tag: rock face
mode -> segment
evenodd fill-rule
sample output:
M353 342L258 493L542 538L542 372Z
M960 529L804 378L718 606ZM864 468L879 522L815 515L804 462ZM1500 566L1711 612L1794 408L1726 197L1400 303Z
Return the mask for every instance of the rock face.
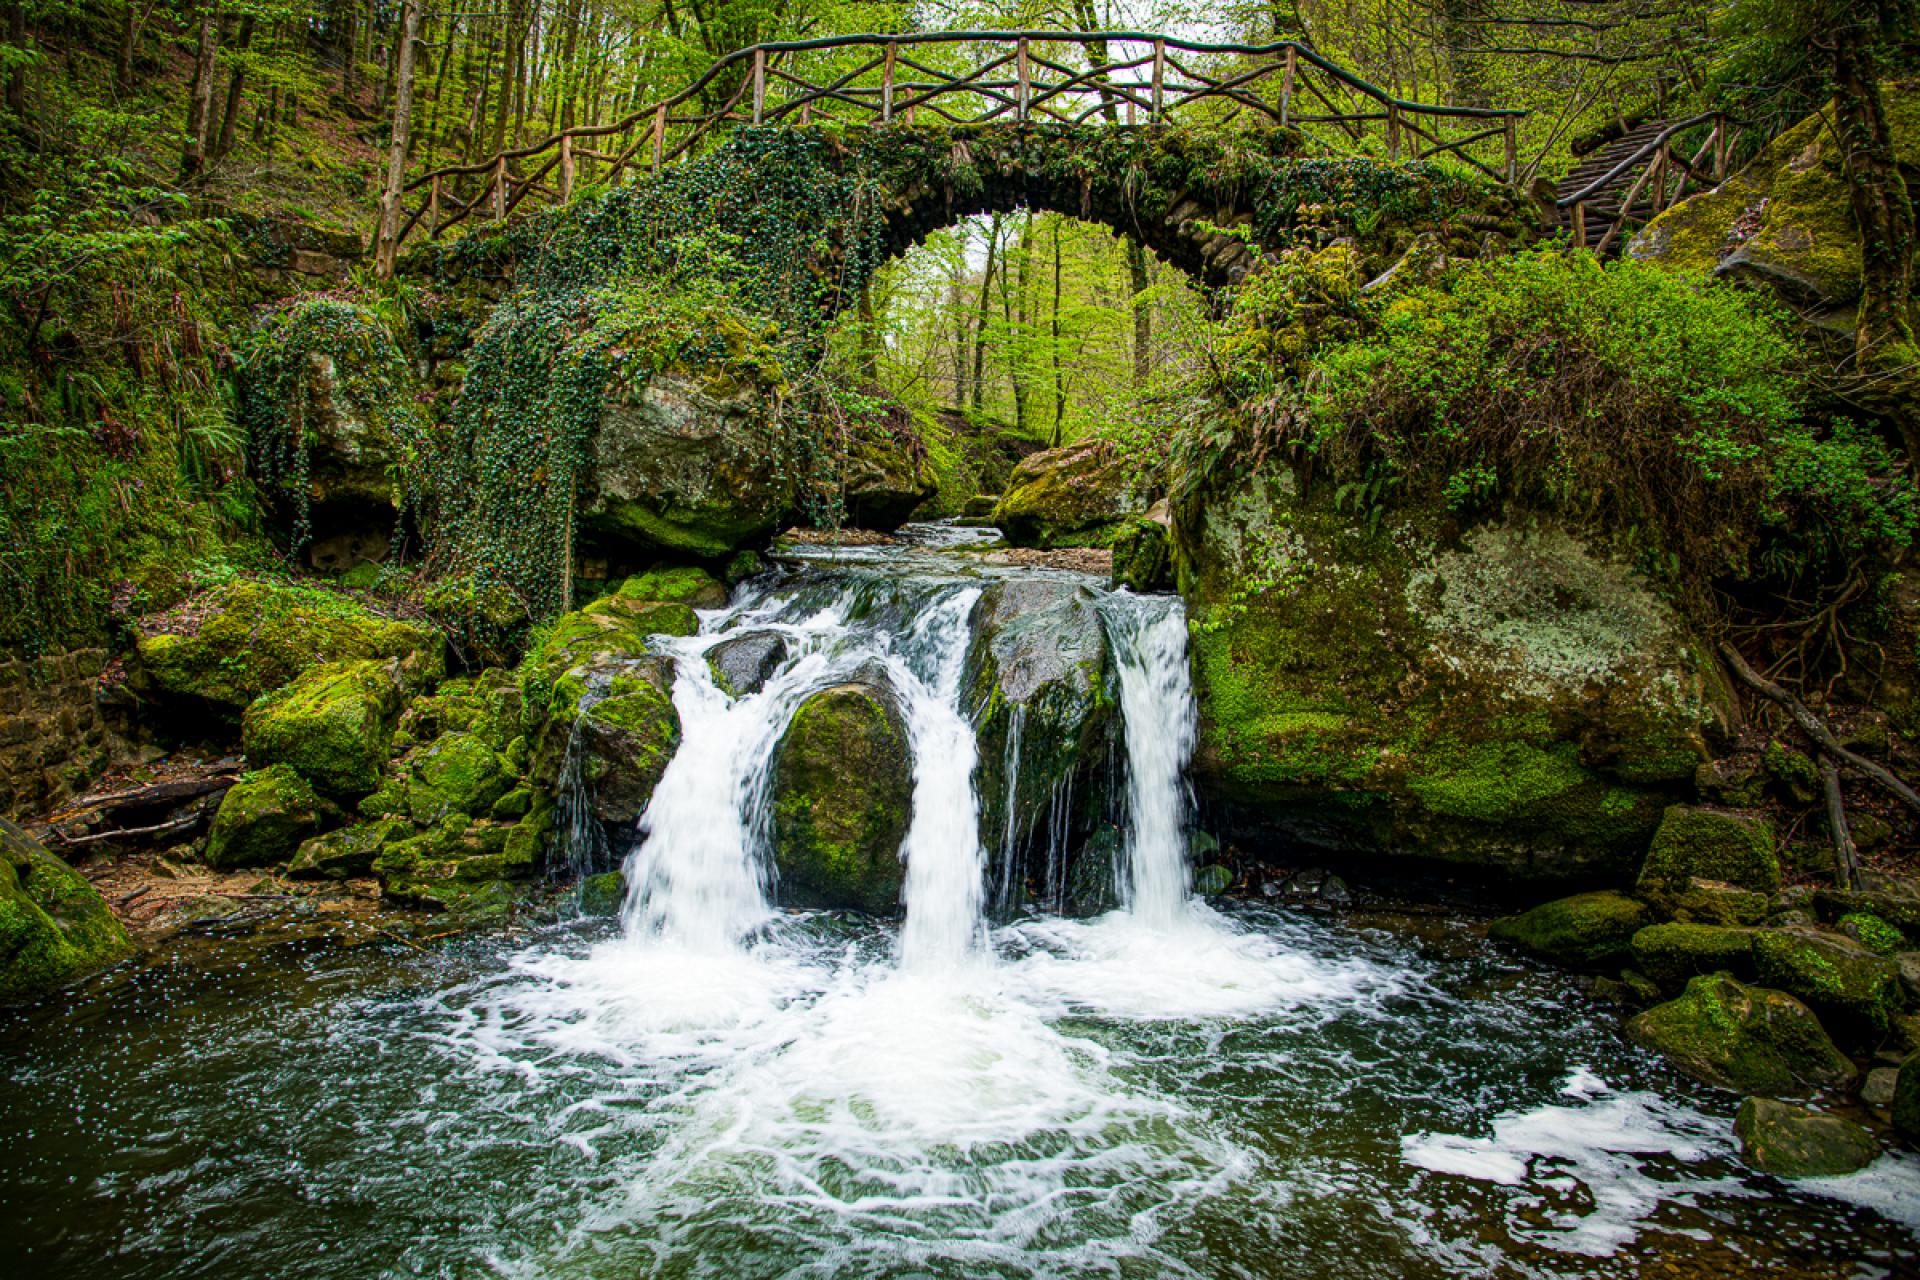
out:
M912 759L905 722L885 678L875 673L813 694L802 703L776 749L771 784L772 839L782 901L890 915L898 909L905 871L900 852L912 814Z
M533 771L534 783L547 794L558 794L570 780L564 777L570 752L592 816L611 827L630 829L643 813L680 742L680 723L672 699L674 663L662 657L596 659L570 669L556 685L551 716L539 740Z
M1164 499L1152 505L1144 516L1128 520L1113 540L1112 585L1140 592L1163 590L1174 585L1170 541L1171 510Z
M134 950L129 937L100 895L85 878L12 823L0 818L0 1006L36 998L126 957Z
M1016 464L993 518L1013 545L1038 547L1107 546L1121 533L1127 520L1145 512L1146 502L1131 491L1129 471L1119 453L1105 440L1092 440L1033 454Z
M939 487L918 439L909 429L894 430L889 423L859 419L842 463L840 474L841 492L848 523L855 527L890 532L911 518L916 509L935 496Z
M1441 859L1525 877L1628 879L1674 793L1687 788L1732 705L1715 667L1669 608L1632 569L1602 557L1550 521L1487 525L1447 539L1438 518L1412 513L1375 522L1339 510L1326 487L1304 494L1290 469L1273 464L1185 492L1175 502L1174 560L1188 609L1201 728L1195 782L1230 831L1282 837L1314 849Z
M1740 1143L1742 1157L1751 1167L1785 1178L1836 1176L1855 1172L1873 1162L1880 1150L1870 1133L1858 1124L1808 1108L1764 1098L1747 1098L1736 1115L1734 1131Z
M212 824L205 853L206 863L216 868L271 865L288 859L305 840L319 832L327 824L330 808L289 764L275 764L249 774L225 793Z
M1603 891L1572 896L1543 904L1519 915L1496 920L1489 931L1491 937L1553 962L1579 968L1602 968L1625 957L1630 940L1648 924L1651 916L1642 904L1617 892Z
M1745 985L1723 973L1692 978L1681 996L1635 1016L1626 1026L1627 1034L1637 1042L1666 1056L1681 1070L1707 1084L1760 1095L1794 1094L1806 1086L1834 1087L1849 1083L1857 1073L1852 1063L1838 1051L1812 1012L1787 993Z
M444 674L444 644L439 635L423 627L377 617L352 598L315 588L238 580L216 588L169 612L142 619L136 626L137 666L133 676L136 689L205 706L235 717L257 697L282 686L317 664L358 659L399 659L401 680L410 688L427 688Z
M786 660L789 650L786 639L776 632L757 631L744 633L717 644L707 652L707 659L717 685L732 697L743 697L759 691Z
M977 777L983 846L1004 852L997 862L1018 861L1038 828L1072 833L1090 826L1071 805L1095 789L1074 784L1106 764L1108 749L1118 726L1116 681L1107 634L1090 591L1067 582L1017 580L993 584L981 595L970 617L972 636L965 662L964 702L975 725L979 754Z
M702 381L666 373L656 375L640 390L610 399L602 415L587 478L588 497L581 513L586 532L610 543L643 551L717 559L773 533L794 501L794 488L767 390L721 378Z
M1641 891L1673 890L1698 877L1761 893L1771 893L1780 887L1781 878L1771 823L1764 816L1677 805L1666 811L1651 843L1639 877Z
M243 743L249 764L256 767L287 763L318 788L335 797L355 797L375 790L390 752L392 733L403 695L397 660L364 659L316 666L287 685L250 705L243 716Z

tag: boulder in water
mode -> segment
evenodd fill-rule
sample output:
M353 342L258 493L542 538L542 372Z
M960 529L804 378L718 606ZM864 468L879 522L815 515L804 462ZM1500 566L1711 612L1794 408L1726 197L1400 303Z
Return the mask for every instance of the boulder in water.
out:
M1804 928L1757 930L1751 943L1759 980L1794 995L1816 1010L1827 1024L1846 1038L1876 1044L1888 1030L1890 1017L1901 1009L1903 995L1896 963L1842 935Z
M1747 979L1753 976L1752 929L1683 923L1666 923L1639 929L1631 938L1632 967L1651 978L1667 994L1678 992L1695 976L1723 972Z
M127 957L134 945L102 897L87 880L13 823L0 817L0 1006L28 1001Z
M672 700L674 662L666 657L604 658L571 668L556 684L552 714L538 739L532 774L537 787L553 796L573 784L582 785L590 813L611 829L630 829L645 810L681 739L681 725ZM569 752L577 775L567 778Z
M1857 1073L1852 1063L1836 1048L1811 1010L1787 993L1743 984L1725 973L1693 977L1680 997L1647 1010L1627 1022L1628 1037L1668 1058L1682 1071L1708 1084L1747 1093L1771 1096L1798 1092L1805 1086L1835 1087L1850 1083Z
M1087 830L1073 809L1056 813L1056 807L1092 798L1091 774L1105 765L1118 723L1116 681L1107 632L1090 591L1068 582L1046 579L1019 579L996 583L982 592L970 619L972 635L965 661L964 704L970 711L979 744L978 785L983 843L989 850L1010 848L1017 860L1044 819L1056 837Z
M906 723L893 692L878 672L814 693L801 704L775 751L771 791L773 847L783 900L803 905L890 914L898 910L905 873L900 850L909 828L912 811L912 758Z
M773 631L750 631L732 637L714 646L707 654L707 660L717 685L731 697L740 698L758 692L787 659L790 649L784 636Z
M288 879L325 880L343 880L370 875L377 855L384 845L410 836L413 829L406 823L391 819L380 819L343 828L307 840L300 845L286 871Z
M1143 514L1147 504L1133 489L1131 473L1124 459L1108 440L1089 440L1061 448L1035 453L1021 460L1012 472L1007 488L994 511L994 522L1015 546L1045 547L1110 546L1132 517Z
M1742 1102L1733 1125L1743 1159L1753 1168L1785 1178L1838 1176L1856 1172L1876 1160L1880 1148L1868 1131L1854 1122L1805 1107L1761 1097L1749 1097Z
M1603 967L1624 957L1633 934L1650 921L1645 906L1617 892L1602 891L1571 896L1544 903L1521 914L1496 920L1489 929L1489 936L1549 961L1578 968Z
M766 388L722 377L700 380L661 372L636 391L611 398L602 415L586 477L587 497L580 511L585 533L608 543L673 555L717 560L774 532L794 500L793 469L786 463L772 400Z

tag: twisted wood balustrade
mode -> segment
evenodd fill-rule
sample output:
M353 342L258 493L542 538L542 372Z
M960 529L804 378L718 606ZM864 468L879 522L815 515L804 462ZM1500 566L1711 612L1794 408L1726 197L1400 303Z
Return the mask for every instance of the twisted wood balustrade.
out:
M1208 43L1143 32L969 31L913 34L861 34L754 45L725 55L685 89L609 123L577 126L475 163L444 166L411 180L403 189L408 207L397 242L423 224L433 238L474 215L504 220L528 199L568 200L588 165L599 182L614 181L644 166L654 171L693 154L716 133L737 125L943 123L953 125L1190 125L1307 129L1336 154L1380 154L1392 161L1452 156L1498 181L1513 182L1517 174L1515 125L1525 111L1436 105L1398 99L1293 40L1264 44ZM959 46L961 69L937 65L948 46ZM455 189L476 178L479 188L463 200Z

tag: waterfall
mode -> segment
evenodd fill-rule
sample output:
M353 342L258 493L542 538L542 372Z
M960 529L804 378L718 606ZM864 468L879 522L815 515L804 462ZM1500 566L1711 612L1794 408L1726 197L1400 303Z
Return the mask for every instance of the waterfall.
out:
M1176 600L1118 595L1106 598L1104 610L1119 671L1127 764L1127 825L1118 877L1123 905L1143 924L1164 928L1174 924L1186 906L1191 882L1186 843L1189 796L1185 773L1196 739L1196 712L1187 659L1185 615Z

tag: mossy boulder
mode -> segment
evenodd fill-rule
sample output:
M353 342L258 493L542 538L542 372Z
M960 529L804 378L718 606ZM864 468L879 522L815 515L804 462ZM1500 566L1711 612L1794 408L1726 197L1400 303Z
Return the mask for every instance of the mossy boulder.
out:
M1920 896L1911 892L1912 881L1892 883L1888 887L1847 889L1821 888L1815 895L1814 903L1823 918L1837 921L1850 915L1869 915L1899 930L1909 943L1920 946Z
M1144 496L1136 492L1126 461L1109 441L1095 439L1032 454L1017 463L992 518L1012 545L1038 547L1108 546L1123 532L1130 520L1146 511Z
M1733 1128L1744 1160L1755 1169L1784 1178L1839 1176L1855 1172L1872 1163L1879 1156L1879 1145L1865 1128L1845 1119L1801 1106L1766 1098L1747 1098L1740 1106Z
M1798 1093L1808 1086L1837 1087L1850 1083L1857 1073L1852 1063L1836 1048L1812 1011L1785 992L1745 985L1725 973L1693 977L1680 997L1639 1013L1627 1023L1626 1032L1636 1042L1667 1057L1678 1069L1708 1084L1750 1094L1770 1096Z
M838 490L850 526L890 532L909 520L917 510L938 493L938 481L927 459L925 449L904 409L899 409L883 418L866 415L855 416L840 464Z
M0 1006L34 999L127 957L134 945L106 902L87 880L14 824L0 817Z
M900 851L912 813L912 758L906 725L892 691L875 675L822 690L803 701L775 750L770 791L773 847L783 902L888 914L898 910L905 871Z
M1863 1041L1876 1042L1888 1029L1890 1016L1900 1010L1904 999L1896 963L1844 936L1807 929L1767 929L1753 934L1753 953L1759 981L1788 992L1814 1008L1835 1031Z
M519 824L477 819L455 812L421 833L382 845L372 865L387 896L431 909L491 913L495 907L518 898L512 882L531 879L537 868L538 842L515 838L526 819Z
M789 647L784 635L770 631L751 631L726 639L707 651L706 658L717 686L731 697L740 698L758 692L789 657Z
M1630 949L1632 967L1653 979L1667 995L1681 990L1695 976L1724 971L1746 979L1753 977L1752 930L1685 923L1650 925L1633 934Z
M1155 504L1146 515L1126 521L1113 539L1112 585L1140 592L1163 590L1173 585L1168 508L1164 501Z
M351 595L324 588L242 580L216 587L165 613L142 619L135 627L135 688L169 698L186 699L236 717L259 696L277 689L318 664L358 659L398 659L401 681L410 689L428 688L444 674L444 641L429 628L380 617Z
M611 393L602 414L584 479L585 497L580 509L583 530L598 541L635 552L718 560L775 532L795 498L790 433L780 427L771 387L744 370L699 379L673 373L658 373L638 386L623 386Z
M568 670L598 662L644 658L652 654L654 635L690 636L698 631L698 619L691 607L681 602L643 600L615 595L594 602L585 608L561 616L546 628L525 656L518 670L523 703L524 729L536 736L554 713L555 685Z
M725 607L728 597L727 588L704 569L689 567L659 567L626 579L614 594L625 599L682 604L697 609L712 609Z
M315 666L286 685L257 699L242 716L242 743L251 767L285 763L318 788L335 797L357 797L377 788L391 749L393 732L403 693L397 660L363 659Z
M1894 1129L1911 1143L1920 1146L1920 1052L1906 1058L1898 1070L1891 1107L1891 1121Z
M387 844L410 837L415 832L409 823L387 819L357 824L308 839L299 846L286 871L289 880L345 880L370 875L378 853Z
M410 818L419 826L435 826L451 815L482 816L513 787L515 781L498 752L473 733L445 733L410 757L407 793Z
M1600 891L1571 896L1544 903L1516 916L1496 920L1488 930L1491 938L1555 963L1580 968L1602 968L1622 958L1627 952L1629 940L1649 922L1650 916L1644 905L1615 891Z
M212 822L204 860L214 868L269 865L287 861L304 841L316 834L333 819L333 810L295 769L286 764L274 764L264 769L250 772L226 792Z
M1780 888L1781 876L1772 824L1764 815L1733 812L1677 804L1666 811L1654 835L1638 879L1642 891L1672 890L1686 886L1695 878L1720 882L1755 892L1770 893Z
M593 917L617 917L622 913L627 893L626 878L621 871L616 870L585 877L578 886L577 907L579 915Z
M1643 897L1656 912L1676 922L1728 926L1750 926L1762 923L1770 911L1770 897L1764 893L1690 875L1683 881L1662 881L1643 886L1640 890Z
M1292 470L1271 460L1253 473L1227 463L1207 482L1182 488L1174 500L1173 557L1190 624L1192 667L1201 720L1194 781L1230 831L1331 852L1437 859L1511 876L1565 880L1628 879L1664 810L1707 756L1707 739L1730 723L1732 700L1710 656L1648 581L1547 518L1516 517L1460 534L1447 512L1414 508L1373 517L1341 509L1330 485L1304 488Z
M1042 823L1049 829L1081 826L1078 814L1054 814L1054 805L1092 788L1072 785L1105 765L1110 743L1118 729L1117 680L1106 629L1091 591L1068 582L1027 578L994 583L981 594L970 615L971 636L964 666L963 705L969 709L978 744L977 790L981 800L981 834L985 847L1019 852Z
M610 828L630 829L644 811L681 740L681 726L672 698L675 665L669 658L647 657L590 662L569 670L556 685L551 716L536 742L532 774L535 785L548 794L558 794L569 785L581 785L591 814Z

